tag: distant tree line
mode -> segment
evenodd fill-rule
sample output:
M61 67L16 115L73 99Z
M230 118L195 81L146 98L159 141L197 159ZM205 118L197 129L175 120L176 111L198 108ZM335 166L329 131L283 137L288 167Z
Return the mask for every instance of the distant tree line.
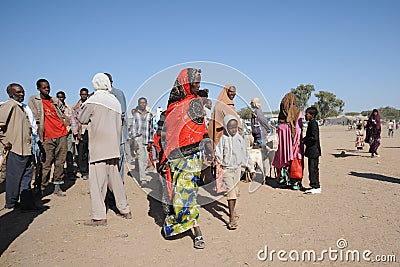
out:
M400 110L396 109L392 107L380 107L382 108L378 108L378 109L381 119L385 120L396 119L400 119ZM361 111L361 113L363 116L367 116L371 115L372 111L373 110L369 110L365 111Z
M343 111L345 103L343 100L337 98L336 95L330 92L322 90L315 94L317 101L312 105L316 107L319 113L317 119L323 119L327 117L340 115ZM290 89L292 93L294 93L297 99L296 104L304 113L305 110L308 106L308 102L312 94L315 90L314 85L308 84L305 85L301 84L295 88ZM243 119L251 119L251 107L245 107L238 111L239 116ZM279 110L275 111L272 111L272 114L278 114Z
M238 114L240 118L246 120L250 120L251 118L252 110L249 106L245 107L238 111Z
M333 116L337 116L341 114L343 110L345 103L344 101L336 97L336 95L330 92L321 90L314 95L318 100L312 105L317 108L318 112L317 119L322 119ZM295 88L291 88L291 92L295 94L297 99L296 105L303 111L308 107L308 102L312 94L315 90L314 85L309 84L305 85L301 84Z
M336 95L330 92L321 90L314 95L318 100L312 105L316 107L319 113L317 119L324 119L328 117L338 116L342 113L344 109L345 103L344 101L336 97ZM295 88L291 88L291 92L295 94L297 99L296 104L304 113L305 110L308 106L308 102L312 94L315 90L314 85L308 84L301 84ZM400 119L400 111L392 107L382 107L378 108L380 115L383 120ZM246 107L237 112L242 119L251 119L251 112L252 112L250 107ZM362 116L369 116L373 110L361 111ZM357 112L349 112L344 114L350 116L355 116L361 114ZM272 114L278 114L279 110L275 111L272 111Z

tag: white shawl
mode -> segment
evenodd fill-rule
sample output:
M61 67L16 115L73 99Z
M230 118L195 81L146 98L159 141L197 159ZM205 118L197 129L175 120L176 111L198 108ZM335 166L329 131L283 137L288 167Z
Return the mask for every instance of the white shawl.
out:
M84 104L85 105L91 103L98 104L106 107L122 115L122 111L121 106L119 102L115 96L110 93L112 89L110 81L108 77L108 76L103 73L97 73L94 77L92 81L93 86L95 91L94 95L89 98Z

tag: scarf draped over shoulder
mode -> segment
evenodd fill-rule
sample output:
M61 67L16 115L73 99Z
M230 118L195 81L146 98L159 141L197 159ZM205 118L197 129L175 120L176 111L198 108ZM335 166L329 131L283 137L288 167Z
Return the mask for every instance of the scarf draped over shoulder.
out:
M168 107L166 111L166 117L165 121L166 131L166 143L164 157L166 158L173 159L192 154L200 150L200 143L207 134L205 121L204 118L205 114L201 97L196 95L191 92L191 84L195 81L196 75L199 75L201 71L193 68L186 68L181 71L178 76L171 91L168 102Z
M208 134L211 140L213 140L215 146L218 144L219 140L223 134L224 127L223 126L223 122L226 115L231 115L235 116L238 122L239 131L242 132L242 125L238 115L235 109L233 100L228 97L228 91L230 87L236 87L232 84L228 84L224 86L224 87L218 97L209 123L208 130Z
M90 97L87 101L85 101L84 105L92 103L101 105L106 107L118 113L118 114L122 114L122 111L121 106L119 102L115 96L110 93L112 89L110 81L108 77L103 73L99 73L94 76L92 83L95 91L94 95Z
M374 109L371 114L367 122L367 127L372 129L373 131L373 133L375 133L379 135L381 134L381 121L379 113L380 112L376 109ZM375 111L378 114L376 115L375 116Z
M278 123L281 124L287 123L290 126L292 139L294 139L294 137L296 133L296 126L298 118L300 113L300 109L296 106L296 97L293 93L289 93L285 95L280 104L280 111L278 117Z

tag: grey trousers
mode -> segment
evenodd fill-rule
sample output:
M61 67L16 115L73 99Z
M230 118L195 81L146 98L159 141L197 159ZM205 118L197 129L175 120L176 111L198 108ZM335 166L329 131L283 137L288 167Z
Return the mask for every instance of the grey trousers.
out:
M91 202L92 219L99 220L106 219L106 212L105 199L107 192L107 187L113 192L118 210L122 213L125 214L130 212L130 208L128 203L124 186L120 177L118 165L119 163L119 158L116 158L88 164L89 166L89 187Z
M143 138L144 137L140 136L136 138L136 140L138 143L139 147L138 151L138 155L139 177L140 181L147 181L145 170L146 170L148 162L149 153L147 149L147 144L143 144Z

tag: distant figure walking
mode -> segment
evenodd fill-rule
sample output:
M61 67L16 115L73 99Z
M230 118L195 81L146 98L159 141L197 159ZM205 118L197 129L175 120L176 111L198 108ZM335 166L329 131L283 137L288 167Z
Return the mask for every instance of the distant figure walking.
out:
M355 146L357 149L358 150L362 150L364 146L364 133L363 126L362 124L358 124L356 130L356 135Z
M394 128L395 126L393 120L390 120L388 123L388 135L389 137L393 137L394 132Z
M151 148L154 141L153 138L154 134L153 119L151 112L147 111L147 99L144 97L140 97L138 100L138 108L133 118L133 129L132 127L133 136L137 144L139 180L141 184L141 187L146 187L148 180L145 171L148 164L149 158L149 152Z
M378 157L380 156L377 151L380 145L381 139L381 126L380 117L379 113L377 109L374 109L369 118L367 123L367 127L366 142L370 144L369 154L370 153L371 153L371 157Z

